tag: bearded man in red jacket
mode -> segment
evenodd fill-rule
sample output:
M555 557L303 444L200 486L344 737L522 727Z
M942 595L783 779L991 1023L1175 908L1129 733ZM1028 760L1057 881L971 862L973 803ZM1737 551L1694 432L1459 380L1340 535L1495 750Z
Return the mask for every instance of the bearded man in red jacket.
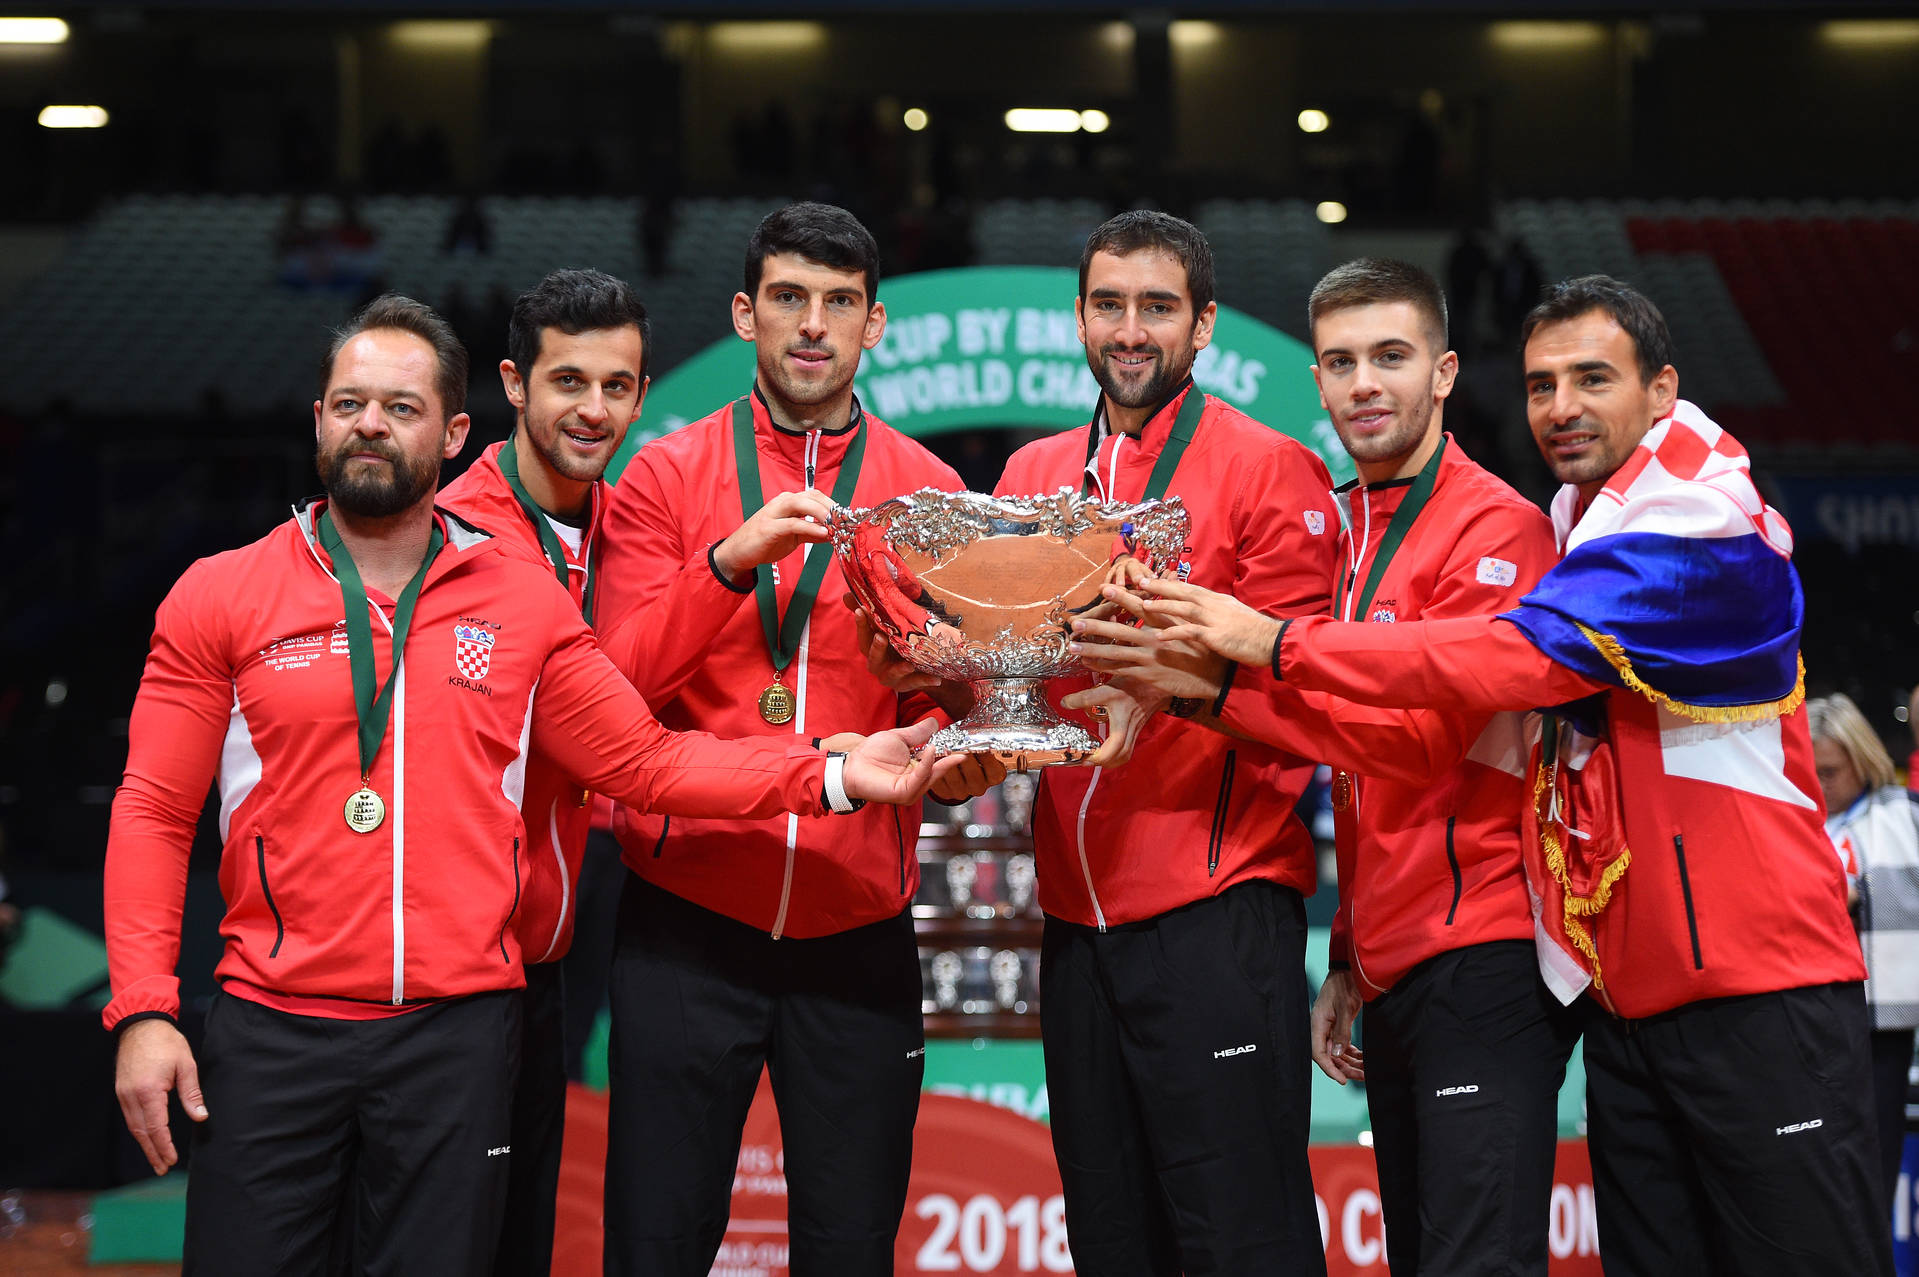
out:
M1225 664L1203 670L1159 660L1151 631L1092 621L1081 627L1083 650L1094 667L1174 693L1218 699L1207 720L1225 733L1267 742L1330 763L1340 891L1329 965L1313 1014L1313 1058L1335 1082L1365 1081L1391 1266L1397 1272L1538 1274L1548 1271L1546 1216L1556 1147L1556 1101L1578 1024L1543 983L1535 963L1532 914L1520 845L1527 745L1519 713L1382 710L1277 684L1267 671ZM1364 258L1334 269L1314 288L1308 307L1320 399L1359 473L1344 489L1333 616L1380 625L1493 613L1513 607L1557 558L1550 523L1539 509L1470 460L1442 424L1457 370L1441 288L1426 272L1403 262ZM1352 1027L1363 1003L1366 1053L1353 1046Z

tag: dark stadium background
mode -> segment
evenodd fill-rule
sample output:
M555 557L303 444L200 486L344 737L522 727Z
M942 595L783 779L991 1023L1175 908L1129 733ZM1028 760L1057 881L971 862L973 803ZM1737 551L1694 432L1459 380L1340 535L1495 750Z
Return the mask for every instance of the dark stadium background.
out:
M0 46L0 862L15 905L42 904L95 931L107 816L155 604L191 559L259 536L310 490L312 369L325 329L385 284L413 289L452 316L474 351L474 454L509 428L495 374L510 295L557 265L596 265L633 278L653 310L655 377L723 335L750 218L788 198L822 198L854 209L880 237L888 275L972 263L1072 265L1084 230L1118 208L1153 204L1192 218L1216 238L1221 300L1303 338L1304 293L1322 268L1360 252L1411 257L1450 283L1464 375L1446 420L1476 457L1541 500L1550 488L1523 426L1515 324L1542 279L1599 268L1625 273L1667 309L1677 336L1681 389L1739 435L1799 532L1809 690L1850 693L1903 760L1911 746L1904 707L1919 665L1919 148L1919 22L1904 5L1213 3L1138 9L1075 2L539 5L0 4L0 15L64 17L64 43ZM37 1023L37 1078L61 1077L98 1117L52 1152L8 1139L0 1184L51 1171L75 1187L111 1181L114 1127L97 1022L81 1011ZM989 486L1017 432L984 430L930 441L977 486ZM1016 106L1103 112L1102 132L1013 133L1003 119ZM209 968L216 897L196 888L188 964ZM103 129L42 128L47 105L104 107ZM195 869L211 870L218 846L203 828ZM14 1109L57 1102L9 1085ZM1324 131L1302 129L1301 111L1324 112Z

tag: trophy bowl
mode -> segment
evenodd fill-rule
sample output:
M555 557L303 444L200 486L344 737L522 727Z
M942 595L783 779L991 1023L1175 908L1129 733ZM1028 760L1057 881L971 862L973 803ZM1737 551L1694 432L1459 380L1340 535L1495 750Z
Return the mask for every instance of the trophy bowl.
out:
M932 737L937 753L991 753L1016 772L1079 762L1096 750L1098 742L1089 732L1058 717L1043 692L1044 681L1085 672L1086 666L1069 651L1072 618L1110 612L1100 593L1120 557L1136 557L1155 573L1177 561L1190 533L1190 519L1179 498L1133 503L1101 502L1064 487L1052 495L1008 498L926 488L864 510L835 508L829 530L849 588L901 657L926 673L969 683L976 701L971 714Z

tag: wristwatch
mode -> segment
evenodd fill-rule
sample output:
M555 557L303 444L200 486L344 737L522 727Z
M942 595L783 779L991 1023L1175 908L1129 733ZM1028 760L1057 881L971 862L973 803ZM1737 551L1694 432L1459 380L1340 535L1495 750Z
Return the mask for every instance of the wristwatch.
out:
M844 788L843 775L847 755L842 752L828 752L823 785L823 796L830 811L836 814L850 814L858 811L866 805L865 800L850 798Z

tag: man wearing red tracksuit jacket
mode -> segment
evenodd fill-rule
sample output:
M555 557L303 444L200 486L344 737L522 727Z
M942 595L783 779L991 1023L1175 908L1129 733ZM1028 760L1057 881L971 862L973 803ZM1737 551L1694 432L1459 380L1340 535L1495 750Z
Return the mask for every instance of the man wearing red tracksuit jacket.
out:
M115 801L104 878L112 998L102 1018L119 1035L116 1089L129 1125L158 1174L174 1163L165 1096L175 1088L197 1128L187 1211L186 1271L225 1274L321 1273L350 1213L355 1267L370 1273L490 1273L510 1155L508 1107L516 1069L522 959L514 925L528 850L520 810L528 753L540 750L575 779L635 805L694 815L850 810L856 797L916 798L931 770L906 752L932 728L871 740L837 761L800 742L726 741L665 731L608 661L552 572L433 504L440 464L465 441L466 353L443 320L410 298L378 298L335 338L315 415L316 461L328 494L254 545L195 563L164 601L130 726L127 773ZM226 946L198 1064L178 1030L177 958L188 854L206 789L218 779Z
M1263 664L1237 667L1216 719L1223 729L1331 763L1340 902L1331 937L1331 969L1314 1011L1314 1058L1334 1081L1365 1081L1391 1268L1398 1273L1545 1273L1549 1262L1546 1225L1556 1142L1556 1101L1578 1024L1541 981L1534 958L1532 913L1520 845L1527 747L1519 714L1377 709L1276 684ZM1550 523L1539 509L1469 459L1442 426L1458 361L1446 347L1445 303L1436 280L1405 263L1361 258L1321 279L1308 304L1321 400L1360 474L1346 489L1333 615L1345 620L1387 624L1498 613L1516 605L1557 558ZM1219 695L1180 670L1160 683L1174 691ZM1351 1029L1364 1000L1365 1057L1352 1046ZM1090 626L1121 642L1138 631Z
M1033 819L1043 913L1042 1019L1052 1123L1077 1271L1084 1274L1310 1272L1324 1264L1306 1154L1309 1085L1303 899L1316 885L1313 839L1292 812L1313 765L1261 742L1237 741L1179 718L1203 707L1173 702L1141 727L1130 771L1061 767L1044 771ZM1160 213L1125 213L1095 231L1083 251L1078 312L1088 360L1104 392L1093 423L1025 446L1008 461L997 492L1032 496L1072 485L1113 501L1180 496L1193 520L1179 572L1279 615L1306 615L1326 609L1337 523L1326 467L1307 449L1205 394L1190 380L1195 354L1210 341L1214 314L1211 249L1192 225Z
M597 528L609 490L600 478L641 408L646 382L648 322L645 310L626 283L597 271L560 270L515 300L509 326L509 355L499 370L517 421L511 440L491 447L441 495L441 505L548 567L591 624L598 553ZM526 971L519 1078L513 1108L511 1171L495 1274L544 1274L550 1269L565 1106L567 998L560 960L569 953L595 807L590 794L543 753L528 758L523 803L527 840L520 904L514 920Z
M917 948L908 906L917 886L918 808L872 808L824 829L791 819L698 819L623 809L615 818L630 873L622 899L612 979L613 1043L605 1260L608 1273L705 1275L724 1236L742 1127L763 1066L769 1070L781 1120L794 1271L853 1275L891 1273L924 1063ZM844 209L800 203L769 215L747 245L745 290L733 299L736 331L756 347L757 377L749 395L641 449L618 483L606 517L600 626L607 649L668 725L797 742L892 726L931 707L924 696L899 696L868 675L825 530L828 502L864 507L925 486L962 490L959 476L917 444L864 413L851 391L858 360L883 334L875 241Z
M1553 515L1565 556L1521 606L1501 615L1379 627L1317 618L1274 623L1164 581L1142 584L1171 639L1194 637L1237 661L1267 660L1286 684L1370 704L1466 713L1553 705L1526 809L1528 853L1541 848L1541 966L1570 993L1589 985L1585 1033L1591 1144L1602 1249L1608 1273L1889 1274L1892 1262L1876 1174L1862 958L1846 912L1843 873L1830 849L1795 668L1802 604L1789 562L1790 532L1752 487L1743 448L1679 399L1665 320L1641 293L1598 275L1558 284L1523 325L1528 414L1543 455L1563 484Z

